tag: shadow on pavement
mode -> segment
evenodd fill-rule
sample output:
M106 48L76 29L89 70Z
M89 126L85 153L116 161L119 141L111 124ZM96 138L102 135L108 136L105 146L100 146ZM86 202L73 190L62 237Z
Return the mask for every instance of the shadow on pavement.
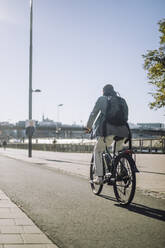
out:
M165 175L165 173L159 172L145 171L141 171L139 172L145 173L154 174L161 175Z
M115 204L115 206L124 208L128 210L145 216L156 219L163 221L165 221L165 211L163 210L152 208L151 208L147 206L135 203L132 203L132 204L126 207L123 206L119 204Z
M98 196L106 199L109 200L116 202L117 202L116 198L106 195L102 194L101 194Z
M165 211L163 210L152 208L149 207L141 204L135 203L133 203L128 206L123 206L119 204L115 204L115 206L123 208L136 213L152 218L157 219L163 221L165 221ZM117 202L116 198L115 198L107 195L101 194L98 196L111 201Z

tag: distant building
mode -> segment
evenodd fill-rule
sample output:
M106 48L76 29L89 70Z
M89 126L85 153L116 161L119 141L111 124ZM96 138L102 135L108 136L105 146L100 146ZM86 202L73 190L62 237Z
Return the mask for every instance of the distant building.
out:
M131 123L129 121L128 125L129 124L130 129L135 129L139 128L137 124Z
M45 118L43 114L43 117L41 121L36 121L34 136L36 138L47 138L51 137L56 138L89 138L89 135L85 134L84 130L82 125L78 125L75 123L71 125L67 124L63 124L60 122L56 122L48 118ZM133 138L158 138L162 136L165 136L165 124L161 123L139 123L135 124L133 123L129 123ZM19 139L24 138L26 137L25 132L25 121L18 121L15 125L7 122L0 122L0 139L12 138L13 137Z
M25 121L18 121L16 124L16 126L20 127L25 128Z
M37 125L41 127L47 127L52 126L50 127L54 126L58 126L56 125L60 126L63 124L61 123L54 122L53 120L52 120L48 118L45 118L43 114L42 119L42 121L38 121Z
M161 129L165 128L165 124L161 123L137 123L137 125L139 128L146 129Z
M12 126L14 125L8 122L0 122L0 126Z

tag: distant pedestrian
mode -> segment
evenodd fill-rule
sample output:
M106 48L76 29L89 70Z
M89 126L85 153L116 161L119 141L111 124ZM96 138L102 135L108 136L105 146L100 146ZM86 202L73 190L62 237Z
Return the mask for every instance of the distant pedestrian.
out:
M4 140L2 144L4 149L5 150L6 150L7 144L6 140Z

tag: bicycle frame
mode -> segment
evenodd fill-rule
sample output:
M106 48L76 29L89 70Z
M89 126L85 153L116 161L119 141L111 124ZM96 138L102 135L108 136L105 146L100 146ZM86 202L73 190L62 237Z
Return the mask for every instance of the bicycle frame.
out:
M135 173L137 173L140 171L137 169L136 162L135 164L136 159L135 154L132 149L132 141L131 136L129 133L129 137L124 141L125 145L128 141L129 142L128 145L128 149L121 151L121 154L127 154L132 157L133 153L134 155L134 159L133 157L134 163L134 168L133 168ZM113 154L112 156L109 151L107 145L105 151L103 154L103 158L104 162L106 165L110 173L110 169L109 166L106 161L105 158L105 154L107 153L110 157L112 161L112 166L111 164L112 168L111 168L113 171L113 164L116 157L117 157L116 152L116 144L119 139L120 141L120 138L116 137L114 137L114 142L115 140L114 147L112 155ZM129 132L130 133L130 129Z
M90 183L92 190L95 195L99 195L101 193L104 184L111 185L113 186L114 193L118 202L124 206L125 206L129 205L132 201L133 200L136 188L136 177L135 172L139 172L137 168L134 159L133 160L132 156L134 153L132 149L131 135L129 135L129 137L124 141L125 145L128 141L128 147L124 150L122 150L118 152L116 152L116 143L121 139L125 139L123 138L115 137L114 140L114 145L112 153L111 154L107 146L106 145L105 150L102 154L103 166L103 181L100 183L94 182L93 178L94 179L96 175L96 167L94 163L93 162L94 157L92 155L92 158L90 166Z

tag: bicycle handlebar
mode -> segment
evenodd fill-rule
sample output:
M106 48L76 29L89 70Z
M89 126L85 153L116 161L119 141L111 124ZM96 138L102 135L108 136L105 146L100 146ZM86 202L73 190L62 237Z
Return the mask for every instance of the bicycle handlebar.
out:
M83 131L87 133L91 133L92 131L93 130L86 127L85 128L84 126Z

